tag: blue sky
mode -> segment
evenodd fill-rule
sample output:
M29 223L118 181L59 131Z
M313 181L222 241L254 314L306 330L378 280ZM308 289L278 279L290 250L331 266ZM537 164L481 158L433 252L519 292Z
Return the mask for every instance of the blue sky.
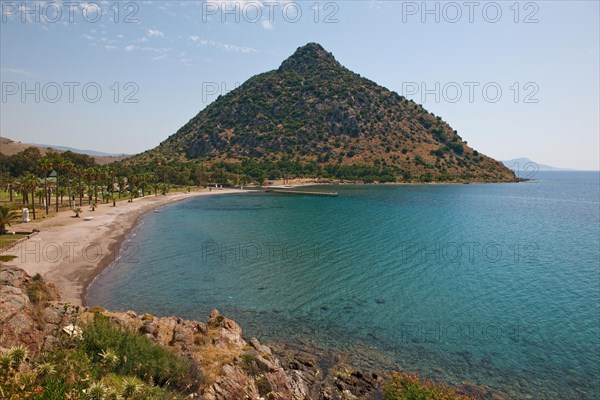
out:
M525 156L539 162L565 168L600 169L599 83L599 1L474 2L423 2L349 1L286 1L135 1L83 3L2 1L2 20L0 25L1 77L2 88L0 134L24 142L47 143L119 153L136 153L156 146L217 97L215 92L224 93L255 74L277 68L296 48L310 42L319 42L348 68L419 103L448 121L472 147L499 160Z

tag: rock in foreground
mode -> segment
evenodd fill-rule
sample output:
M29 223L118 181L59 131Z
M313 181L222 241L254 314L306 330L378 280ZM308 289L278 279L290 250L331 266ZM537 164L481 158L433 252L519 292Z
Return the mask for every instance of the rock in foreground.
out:
M267 346L254 339L244 340L242 329L237 323L214 310L206 323L171 317L155 317L147 314L139 315L133 312L110 312L98 307L89 309L61 302L52 286L44 284L40 277L31 278L22 270L8 265L0 268L0 351L21 346L26 347L28 356L21 369L24 373L40 370L40 364L37 360L46 354L68 347L71 351L78 346L85 347L87 342L81 336L89 335L86 328L97 321L105 321L116 332L127 332L126 338L146 337L148 341L172 352L187 364L187 386L175 388L175 394L187 395L208 400L265 399L373 399L381 397L379 389L380 380L376 374L366 374L338 364L325 372L320 368L315 358L309 355L286 356L284 362ZM102 349L102 366L108 370L111 365L112 349ZM150 385L157 383L156 377L149 377Z

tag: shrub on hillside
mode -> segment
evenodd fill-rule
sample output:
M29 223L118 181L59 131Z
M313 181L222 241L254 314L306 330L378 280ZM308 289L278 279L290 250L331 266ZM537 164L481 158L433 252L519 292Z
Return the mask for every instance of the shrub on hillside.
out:
M26 290L27 294L29 298L32 303L42 303L40 302L55 300L57 297L57 295L53 289L45 283L40 274L38 273L32 277L32 282L27 285Z
M441 384L442 383L435 384L422 379L417 374L395 373L387 383L383 386L384 400L472 400L471 397L460 395L456 391Z
M152 342L147 338L139 334L122 329L114 325L109 318L101 314L96 313L93 321L84 327L83 334L83 347L92 360L97 363L102 363L104 360L103 356L109 351L116 356L117 362L108 365L109 371L122 375L136 376L147 382L154 382L160 386L168 385L177 389L183 389L187 387L196 387L199 382L197 374L192 371L189 363L167 349Z

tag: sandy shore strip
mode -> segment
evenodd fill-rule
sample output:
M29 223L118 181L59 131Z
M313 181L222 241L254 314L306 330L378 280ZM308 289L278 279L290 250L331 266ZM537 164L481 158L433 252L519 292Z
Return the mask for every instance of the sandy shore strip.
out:
M18 266L32 276L38 273L47 281L55 285L63 300L76 305L85 305L86 289L96 276L116 259L125 236L135 227L138 219L141 215L171 203L199 196L220 195L247 192L239 189L204 190L158 196L150 195L137 199L130 203L126 201L117 202L117 207L112 207L112 203L102 204L92 211L84 204L80 218L75 218L72 210L62 211L53 217L42 220L43 210L38 211L38 219L27 224L13 224L15 230L26 230L39 229L39 233L9 249L2 253L17 256L9 264ZM93 217L92 221L85 220L86 217Z

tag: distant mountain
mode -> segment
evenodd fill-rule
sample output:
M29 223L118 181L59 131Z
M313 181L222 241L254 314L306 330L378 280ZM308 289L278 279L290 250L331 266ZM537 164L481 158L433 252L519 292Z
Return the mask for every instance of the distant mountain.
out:
M517 158L511 160L501 161L505 166L514 171L534 170L541 171L553 171L564 170L566 171L571 169L559 168L537 163L527 158Z
M63 146L36 144L32 144L24 143L0 136L0 153L8 156L16 154L30 147L36 147L40 150L41 154L45 154L50 151L55 151L59 152L70 151L75 153L91 155L97 163L103 165L122 160L127 159L130 155L113 155L106 153L99 152L91 150L81 150L69 147Z
M182 160L198 160L210 165L223 161L228 163L273 162L289 161L324 169L335 169L368 167L387 171L401 181L515 181L515 174L501 163L474 150L441 117L431 114L421 106L345 68L328 52L315 42L299 48L275 70L256 75L234 90L218 98L156 148L136 156L134 160L147 161L157 157Z
M51 148L58 150L65 151L69 151L80 154L86 154L92 156L114 157L119 156L126 156L126 154L120 154L108 153L92 150L84 150L70 147L66 146L51 145L43 144L37 144L31 143L30 145L38 147Z

